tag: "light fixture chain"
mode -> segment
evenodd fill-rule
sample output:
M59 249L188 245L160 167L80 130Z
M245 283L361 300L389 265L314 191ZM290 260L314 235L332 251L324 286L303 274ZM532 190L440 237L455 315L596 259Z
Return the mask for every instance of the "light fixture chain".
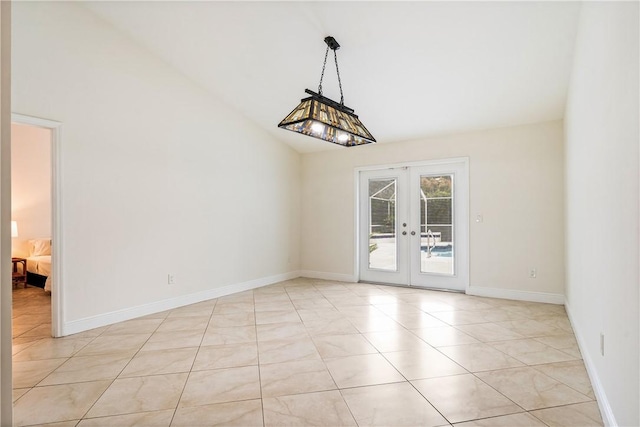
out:
M321 96L322 94L322 83L325 71L326 64L328 55L329 47L328 45L325 54L324 61L322 69L320 81L318 89L318 92Z
M334 51L334 57L336 68L339 86L341 97L340 104L344 105L344 97L343 92L340 75L339 71L337 57L337 53L335 49Z

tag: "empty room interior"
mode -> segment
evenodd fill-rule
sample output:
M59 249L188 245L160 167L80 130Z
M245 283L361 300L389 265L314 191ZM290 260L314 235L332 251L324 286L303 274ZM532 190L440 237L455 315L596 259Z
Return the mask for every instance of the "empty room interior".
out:
M640 214L639 3L635 1L444 2L108 1L0 2L0 209L2 272L0 295L0 425L115 426L305 426L640 426Z

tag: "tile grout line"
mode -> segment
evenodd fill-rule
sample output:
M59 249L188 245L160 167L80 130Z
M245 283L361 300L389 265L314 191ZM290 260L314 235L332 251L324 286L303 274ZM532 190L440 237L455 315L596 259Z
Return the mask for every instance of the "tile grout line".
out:
M356 424L356 427L360 425L353 411L344 397L341 390L338 386L335 378L328 367L324 358L320 354L319 350L313 338L311 338L312 341L316 350L320 356L320 359L326 371L331 378L336 388L335 390L339 393L352 418ZM335 309L339 311L337 307L331 301L327 300ZM326 298L323 293L323 297L326 301ZM306 327L304 326L304 322L302 322L305 329L306 331ZM315 289L315 282L313 285Z
M80 417L79 423L84 419L95 406L96 404L105 394L115 382L133 359L139 353L141 349L149 340L157 330L166 318L164 318L158 325L145 341L138 349L115 377L105 389L98 397L89 407L85 413ZM99 334L97 338L101 336L109 330L107 328Z
M201 338L200 343L197 348L197 350L190 367L184 384L181 392L177 399L176 406L173 411L169 425L170 427L173 422L177 413L182 397L183 396L194 366L203 343L205 335L214 313L216 307L218 303L218 299L216 298L210 313L208 322L204 332ZM163 322L164 324L164 319L163 321L158 327L158 329ZM169 317L170 316L166 316L165 320Z
M381 385L396 384L402 384L407 383L436 411L442 416L444 420L449 421L426 397L422 395L408 379L396 368L374 344L357 328L355 329L358 330L360 336L374 348L378 353L370 353L380 355L405 381L401 381L370 385L361 385L361 386L338 388L338 390L351 414L358 425L358 421L352 411L341 390L372 387ZM407 328L400 324L403 330L411 332ZM333 376L328 368L327 370L333 379ZM394 321L395 319L390 318L386 313L382 313ZM378 308L371 304L367 304L371 307ZM339 312L341 310L332 303ZM322 361L326 364L325 360L321 357Z
M258 335L258 328L257 321L255 293L256 292L252 291L254 322L255 337L257 364L258 362L258 386L260 394L260 400L262 419L262 426L265 427L266 426L264 404L264 399L262 391L262 377L261 372L260 353Z

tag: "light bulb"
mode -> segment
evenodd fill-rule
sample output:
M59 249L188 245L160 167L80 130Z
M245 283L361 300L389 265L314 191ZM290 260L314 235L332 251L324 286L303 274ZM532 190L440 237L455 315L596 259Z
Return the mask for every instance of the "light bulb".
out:
M338 140L341 142L345 142L349 139L349 135L345 133L341 133L338 137Z
M317 122L312 124L311 129L314 133L322 133L324 130L324 125L320 123Z

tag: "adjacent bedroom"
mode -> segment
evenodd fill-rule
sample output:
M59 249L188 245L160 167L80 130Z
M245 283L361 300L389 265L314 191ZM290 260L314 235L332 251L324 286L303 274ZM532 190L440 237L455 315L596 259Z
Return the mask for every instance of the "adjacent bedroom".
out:
M51 234L51 130L28 125L13 123L12 128L11 160L12 164L12 213L13 315L13 337L15 343L26 342L45 336L51 336L51 293L52 289Z

